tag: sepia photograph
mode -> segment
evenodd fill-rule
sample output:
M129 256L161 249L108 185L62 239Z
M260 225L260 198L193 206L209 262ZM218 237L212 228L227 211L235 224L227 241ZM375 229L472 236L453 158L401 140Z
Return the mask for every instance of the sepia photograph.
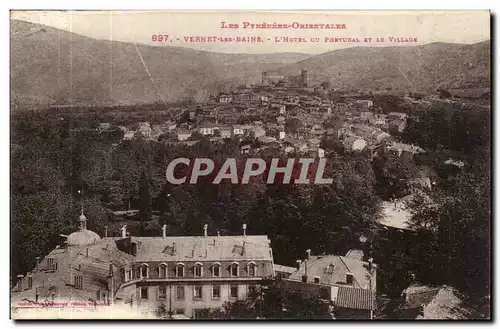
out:
M492 170L491 11L455 11L193 10L189 11L97 10L10 10L10 22L10 318L14 320L247 320L344 321L491 320L492 270Z

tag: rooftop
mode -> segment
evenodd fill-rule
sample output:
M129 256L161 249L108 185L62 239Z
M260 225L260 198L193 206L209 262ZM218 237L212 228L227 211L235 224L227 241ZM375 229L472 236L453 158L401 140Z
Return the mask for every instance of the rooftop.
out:
M210 261L233 260L272 260L272 256L270 242L266 236L252 236L194 236L162 237L131 237L132 241L137 242L137 253L135 258L137 262L145 261Z
M369 263L361 261L355 258L332 255L327 255L325 256L311 256L307 263L308 282L313 282L314 277L319 277L319 283L331 285L346 285L346 274L351 273L354 278L352 288L370 289L371 281L373 273L369 270ZM305 261L301 263L300 269L291 274L290 279L295 280L301 280L303 275L305 275ZM377 267L373 263L374 268Z

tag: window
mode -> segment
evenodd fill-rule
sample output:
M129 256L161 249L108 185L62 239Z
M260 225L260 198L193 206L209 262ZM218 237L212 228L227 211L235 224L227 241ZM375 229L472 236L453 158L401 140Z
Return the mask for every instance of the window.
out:
M48 269L53 269L54 259L52 257L48 257L50 258L47 258L47 265Z
M238 298L238 285L231 285L230 288L230 297L233 298Z
M141 279L146 278L148 278L149 271L148 270L148 265L146 264L142 264L140 267L140 277Z
M166 290L166 286L159 286L158 297L158 299L166 299L166 293L167 295Z
M239 272L239 265L237 263L233 263L230 268L231 276L236 277L238 276Z
M176 276L179 277L184 277L184 265L182 264L178 264L176 267Z
M248 266L248 275L251 276L255 276L256 274L256 264L252 262Z
M425 304L421 304L418 310L420 316L423 316L421 317L425 316Z
M351 273L346 273L346 283L349 284L353 284L354 278L353 274Z
M197 277L201 277L202 275L203 270L202 272L203 266L199 263L197 263L194 267L194 276Z
M175 309L174 312L175 315L184 315L185 312L184 309Z
M219 285L215 285L213 286L212 287L212 298L215 299L220 299L220 287Z
M130 281L132 278L132 273L131 269L127 269L125 272L125 281Z
M201 299L202 297L202 286L194 286L194 296L192 296L196 299Z
M167 274L167 265L165 264L160 264L158 268L158 277L161 278L166 278Z
M140 290L140 298L143 299L148 299L148 287L141 287Z
M97 296L96 300L99 301L100 301L101 297L100 290L97 291Z
M79 289L83 289L83 279L81 275L75 275L74 278L74 286Z
M28 289L32 289L32 285L33 281L31 276L29 277L28 278Z
M215 277L220 277L220 269L221 265L218 263L217 263L212 266L212 275Z
M257 286L253 285L249 285L248 288L248 295L251 296L256 296L257 292Z
M185 291L184 286L176 286L176 299L179 300L184 300L185 298Z
M320 282L320 278L318 276L314 276L314 283L319 284Z
M109 264L109 276L112 276L110 277L114 276L114 266L111 262L111 264Z

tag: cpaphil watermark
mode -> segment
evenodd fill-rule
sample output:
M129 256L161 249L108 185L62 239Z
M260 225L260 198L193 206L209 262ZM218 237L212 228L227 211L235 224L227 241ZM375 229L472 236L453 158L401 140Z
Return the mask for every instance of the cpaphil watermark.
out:
M284 184L332 184L333 178L324 178L325 172L326 158L300 158L296 159L292 158L288 159L273 158L270 163L260 158L247 158L243 166L234 158L227 158L223 164L217 169L213 160L208 158L197 158L193 161L187 158L176 158L167 165L166 176L168 182L177 185L187 183L192 184L196 184L200 178L207 178L211 179L212 184L219 184L224 180L228 180L233 184L248 184L252 177L261 176L267 184L279 183Z

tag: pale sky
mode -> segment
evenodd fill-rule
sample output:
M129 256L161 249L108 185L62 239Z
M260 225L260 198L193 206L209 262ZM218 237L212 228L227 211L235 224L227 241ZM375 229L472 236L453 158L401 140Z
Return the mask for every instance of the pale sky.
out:
M365 11L339 11L335 12L317 11L260 12L256 11L207 11L203 12L143 11L12 11L10 17L47 25L97 39L133 42L154 45L187 47L200 50L234 53L262 53L285 52L321 53L337 49L355 46L380 46L415 45L435 42L474 43L490 39L490 13L486 11L413 11L409 12ZM300 24L346 24L346 29L243 29L243 22L259 24L265 23L292 24L296 22ZM215 42L211 43L188 43L183 39L190 36L241 37L260 36L264 42L258 43ZM333 43L324 41L325 37L346 37L359 38L360 42ZM293 43L277 42L276 38L288 37L305 38L307 42ZM389 41L389 37L400 38L417 38L418 43L396 43ZM169 35L169 42L152 42L153 34ZM221 29L221 22L239 24L239 29ZM377 37L383 37L385 42L375 42ZM363 38L372 38L372 43L365 43ZM318 38L320 42L311 42L311 38Z

